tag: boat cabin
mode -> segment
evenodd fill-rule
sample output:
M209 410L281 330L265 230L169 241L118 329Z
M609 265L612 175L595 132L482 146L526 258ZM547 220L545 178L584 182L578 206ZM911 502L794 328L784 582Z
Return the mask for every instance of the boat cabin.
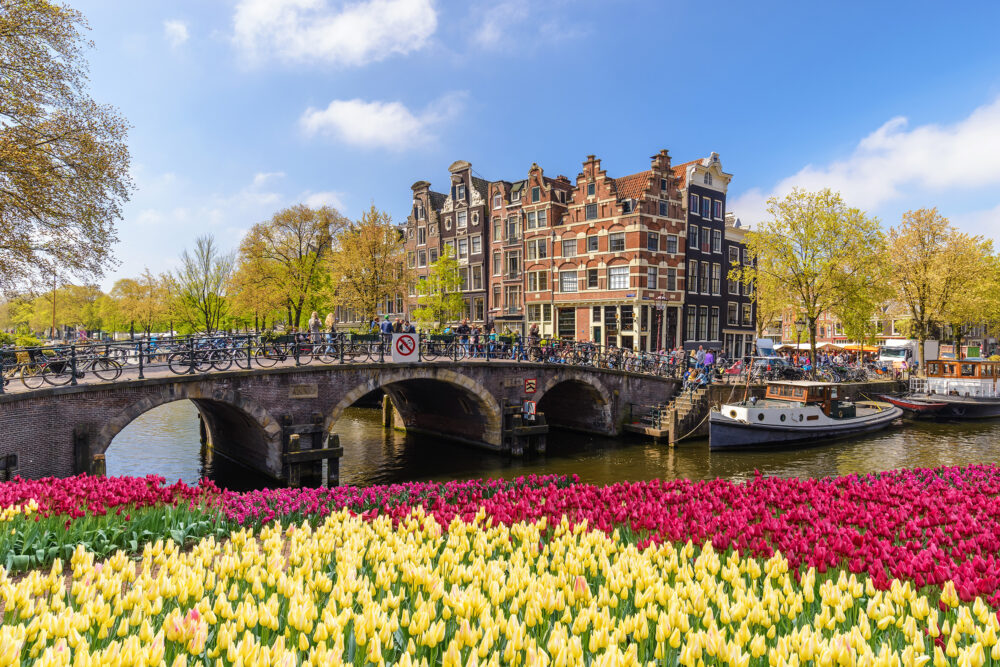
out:
M952 378L986 379L993 380L1000 377L1000 362L980 359L965 359L961 360L939 360L927 362L927 377Z
M919 381L918 393L923 393L963 397L996 398L1000 393L998 382L1000 378L1000 362L977 358L959 360L940 359L926 363L926 378Z
M855 415L846 413L854 411L853 403L839 400L838 393L838 385L834 383L802 381L769 382L765 395L766 399L800 403L804 405L818 405L827 416L845 417Z

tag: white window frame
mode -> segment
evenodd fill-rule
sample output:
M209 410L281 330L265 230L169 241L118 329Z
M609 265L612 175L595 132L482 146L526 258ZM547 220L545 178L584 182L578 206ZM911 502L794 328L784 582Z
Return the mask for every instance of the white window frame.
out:
M494 210L498 209L502 207L502 195L499 193L495 193L493 199L493 208Z
M708 197L702 197L702 212L701 216L705 219L711 219L711 202L712 200Z
M460 211L456 213L457 217L457 229L463 229L467 227L468 219L468 215L466 211Z
M713 200L713 215L714 219L719 220L723 219L722 210L722 200Z
M700 198L698 194L691 193L689 196L689 213L693 215L699 215L700 209Z
M620 266L608 267L608 290L629 289L629 266Z
M563 257L577 257L577 239L573 238L574 239L562 239L560 242L560 251ZM571 253L566 253L567 249L569 249Z
M676 254L679 247L678 236L673 234L667 234L666 251L667 253Z
M626 248L626 239L625 232L613 232L608 235L608 252L624 252ZM619 239L621 243L621 248L616 250L613 246L613 243Z
M578 291L578 274L577 270L559 271L559 284L560 292L566 293ZM567 286L571 286L571 289L567 289Z
M654 290L658 288L658 273L657 268L652 266L648 266L646 273L646 289Z

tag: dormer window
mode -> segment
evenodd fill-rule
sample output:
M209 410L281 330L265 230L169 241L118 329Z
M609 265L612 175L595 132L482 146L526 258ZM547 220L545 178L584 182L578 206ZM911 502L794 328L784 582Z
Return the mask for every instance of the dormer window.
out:
M414 215L415 219L420 220L425 220L425 210L422 203L417 200L414 204Z
M627 199L622 201L622 209L623 213L630 213L634 211L635 207L635 200L631 199Z
M457 185L455 189L456 191L456 199L464 201L466 197L466 189L465 185Z
M517 202L519 202L521 197L521 193L519 189L518 191L514 191L511 195L511 199L512 203Z
M710 172L706 172L704 175L704 182L707 186L712 184L712 176Z
M493 209L497 209L501 208L502 204L502 195L498 193L493 196Z

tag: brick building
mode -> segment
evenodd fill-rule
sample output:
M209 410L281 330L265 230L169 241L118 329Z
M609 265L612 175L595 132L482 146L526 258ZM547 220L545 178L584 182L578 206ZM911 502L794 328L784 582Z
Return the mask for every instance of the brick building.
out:
M486 324L488 276L487 263L489 240L486 204L490 183L473 175L470 163L456 160L449 168L449 190L447 194L432 191L428 181L418 181L411 186L413 193L413 205L406 223L406 248L408 265L414 270L416 281L428 275L430 268L446 249L453 251L458 263L463 286L464 315L471 323ZM416 306L416 284L409 294L408 313Z
M666 149L652 156L650 170L616 178L608 176L595 155L588 156L578 177L562 223L553 228L551 295L553 332L556 336L644 350L656 350L676 343L682 297L683 239L682 205Z

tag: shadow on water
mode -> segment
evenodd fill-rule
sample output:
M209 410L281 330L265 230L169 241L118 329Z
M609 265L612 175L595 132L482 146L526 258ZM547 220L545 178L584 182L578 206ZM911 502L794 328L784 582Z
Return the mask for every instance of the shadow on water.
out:
M585 482L604 484L625 480L726 478L739 482L753 477L755 469L768 476L795 477L822 477L891 469L1000 462L1000 422L907 423L871 436L807 449L746 452L709 452L706 439L687 442L675 447L629 438L614 439L556 430L549 435L547 454L515 459L428 436L383 430L377 410L353 407L334 425L345 451L340 470L342 483L362 486L403 481L441 480L545 474L576 474ZM260 488L274 483L267 478L200 446L197 410L189 401L179 401L151 410L120 432L107 452L108 475L137 475L154 474L195 484L203 475L230 489Z

